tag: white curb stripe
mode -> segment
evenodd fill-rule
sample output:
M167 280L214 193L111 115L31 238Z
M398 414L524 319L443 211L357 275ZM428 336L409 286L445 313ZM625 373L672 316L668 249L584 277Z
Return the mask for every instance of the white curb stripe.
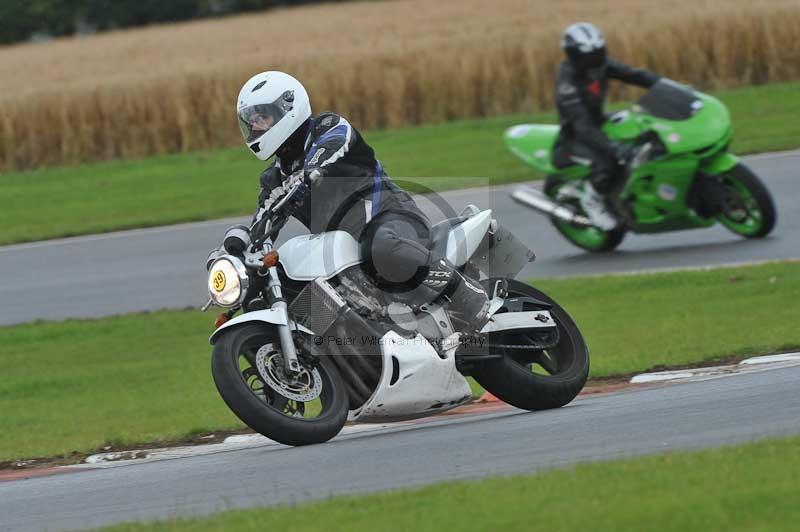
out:
M630 383L637 384L702 378L745 373L743 372L765 369L773 369L761 366L774 364L774 367L784 367L800 365L800 352L779 354L754 357L743 360L739 364L659 372L639 374L630 379Z
M800 362L800 352L795 352L793 353L789 353L749 358L740 362L740 365L753 365L770 363L791 362L795 361Z
M220 443L213 444L125 451L116 451L95 454L86 458L83 464L77 464L67 467L85 467L89 464L93 467L114 467L129 464L164 460L211 454L254 447L271 447L284 445L258 434L243 434L230 436ZM389 424L364 424L345 426L337 437L352 434L383 431L389 428ZM392 423L391 428L401 427L405 424L414 424L410 422Z
M735 371L735 366L715 366L717 367L699 368L696 370L681 370L642 374L634 376L629 382L636 384L659 382L678 380L709 376L727 373L731 373Z

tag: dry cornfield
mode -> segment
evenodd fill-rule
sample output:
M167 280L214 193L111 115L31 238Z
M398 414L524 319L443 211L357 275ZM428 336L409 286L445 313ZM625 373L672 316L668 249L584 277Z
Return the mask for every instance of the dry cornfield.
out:
M114 32L95 36L0 47L0 169L5 170L231 146L240 141L234 114L235 98L242 83L258 70L277 69L288 71L307 84L315 110L331 109L346 115L358 128L378 128L552 108L553 76L561 55L558 36L566 24L580 20L592 21L606 31L613 56L706 89L800 78L800 4L795 0L602 0L446 0L397 0L278 9L256 14Z

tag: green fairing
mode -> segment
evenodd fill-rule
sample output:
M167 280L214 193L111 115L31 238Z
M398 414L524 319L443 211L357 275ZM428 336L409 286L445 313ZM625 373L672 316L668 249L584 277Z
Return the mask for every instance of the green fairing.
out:
M629 110L617 112L604 124L603 131L615 142L643 144L647 135L657 136L662 151L633 170L619 196L623 203L627 203L633 215L635 225L629 229L642 234L712 226L717 218L702 218L686 204L692 184L700 174L723 175L739 164L739 159L727 151L733 132L729 113L724 104L712 96L672 84L666 90L679 91L692 101L692 114L684 119L670 120L649 114L638 103ZM504 140L509 149L527 164L544 174L565 181L585 178L590 172L586 166L574 165L560 169L553 167L552 156L559 129L557 125L524 124L512 127L504 133ZM571 233L562 232L571 240L588 249L584 242L577 242L574 233L582 229L573 229ZM557 188L550 187L547 193L554 199Z

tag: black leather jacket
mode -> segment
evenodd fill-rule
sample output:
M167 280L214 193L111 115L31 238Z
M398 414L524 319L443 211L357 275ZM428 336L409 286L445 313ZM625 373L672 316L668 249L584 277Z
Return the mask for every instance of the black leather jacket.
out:
M284 161L276 156L275 162L262 173L260 179L261 189L255 221L260 215L261 209L275 187L279 186L290 176L300 171L313 177L310 192L293 215L314 234L337 229L346 231L358 239L366 225L380 214L390 211L401 212L421 219L427 224L427 219L409 195L391 180L376 157L373 150L364 140L360 133L344 118L334 113L327 112L312 118L306 138L302 157L293 161Z
M659 76L649 71L635 68L609 58L606 67L593 72L579 73L567 60L559 66L556 82L555 99L561 127L559 141L560 145L575 141L579 142L604 153L613 154L614 146L600 128L605 120L604 105L609 79L615 79L631 84L648 88L660 80Z

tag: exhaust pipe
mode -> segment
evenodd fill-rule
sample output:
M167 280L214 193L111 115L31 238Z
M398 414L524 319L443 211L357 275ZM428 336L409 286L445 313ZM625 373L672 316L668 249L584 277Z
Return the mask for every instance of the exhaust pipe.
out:
M585 226L591 226L593 225L587 217L576 214L571 210L556 203L539 190L526 186L520 186L513 191L511 195L512 199L522 204L546 214L567 222Z

